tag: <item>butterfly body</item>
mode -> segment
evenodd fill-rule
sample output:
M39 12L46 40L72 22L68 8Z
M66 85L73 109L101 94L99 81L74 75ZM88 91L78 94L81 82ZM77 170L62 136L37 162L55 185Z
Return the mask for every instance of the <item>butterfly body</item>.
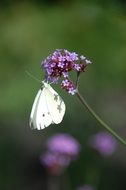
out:
M36 96L33 104L31 113L30 118L30 127L34 129L38 129L39 130L49 126L51 124L57 124L61 122L65 113L65 104L62 99L59 95L48 83L44 82L43 81L43 86L38 92Z

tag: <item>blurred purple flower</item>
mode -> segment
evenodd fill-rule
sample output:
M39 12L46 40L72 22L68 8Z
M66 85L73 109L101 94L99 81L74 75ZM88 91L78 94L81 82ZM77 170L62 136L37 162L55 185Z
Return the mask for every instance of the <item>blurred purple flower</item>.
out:
M91 147L97 150L101 155L105 156L109 156L113 154L116 149L117 145L116 141L109 133L105 132L101 132L97 133L98 134L92 136L90 139L90 143Z
M70 159L67 159L69 158L62 155L59 155L48 152L47 152L41 156L40 159L41 163L42 163L47 166L51 167L55 165L58 165L62 167L63 165L63 167L69 165Z
M57 134L48 139L47 144L48 151L49 149L52 152L57 154L68 155L72 158L77 156L80 150L80 145L77 141L76 139L71 136L67 134Z
M88 185L83 185L85 186L78 187L77 190L94 190L94 188L92 186Z
M50 173L54 175L60 175L69 164L70 162L70 158L66 156L60 155L54 153L54 154L49 152L45 152L44 154L40 156L40 163L46 167L49 172Z
M60 175L64 170L70 163L73 159L75 159L78 154L80 150L80 146L78 142L71 136L67 134L56 134L48 139L46 145L47 151L40 156L40 160L41 164L43 164L51 174L56 175Z

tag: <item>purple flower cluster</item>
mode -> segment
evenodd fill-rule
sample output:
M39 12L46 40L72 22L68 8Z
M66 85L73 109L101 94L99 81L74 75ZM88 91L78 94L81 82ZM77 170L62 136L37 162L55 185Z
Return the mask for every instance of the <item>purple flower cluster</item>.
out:
M101 132L97 133L98 134L92 136L90 139L90 143L91 147L98 151L102 156L109 156L113 154L117 146L116 140L108 133L106 132Z
M42 60L41 66L45 71L45 79L47 82L51 82L54 83L58 82L61 77L63 77L63 79L61 83L62 88L66 89L68 92L68 93L72 94L72 95L76 93L76 88L74 84L70 81L69 72L73 70L80 73L80 72L84 72L87 65L91 63L91 61L86 58L86 57L82 55L80 56L74 52L70 52L67 50L63 49L57 49L43 61ZM67 86L66 84L67 82Z
M75 94L77 90L75 88L74 84L72 83L73 82L67 79L66 79L62 81L61 86L62 88L67 90L69 94L75 95L73 94Z
M46 146L47 150L44 154L41 155L40 160L43 165L47 168L49 172L56 175L57 174L59 175L63 170L67 166L69 165L71 161L75 159L79 153L80 149L80 146L78 142L71 136L67 134L56 134L47 140Z
M77 190L94 190L94 188L92 186L88 185L83 185L85 186L78 187Z
M48 150L49 150L54 153L62 155L67 155L71 157L72 158L77 156L80 150L80 146L78 142L71 136L67 134L57 134L53 136L49 139L48 138L47 145Z
M70 162L70 159L67 157L63 155L62 156L58 154L56 154L52 152L47 151L47 152L44 153L40 158L40 162L48 169L49 173L53 174L58 175L62 172L64 168L68 166Z

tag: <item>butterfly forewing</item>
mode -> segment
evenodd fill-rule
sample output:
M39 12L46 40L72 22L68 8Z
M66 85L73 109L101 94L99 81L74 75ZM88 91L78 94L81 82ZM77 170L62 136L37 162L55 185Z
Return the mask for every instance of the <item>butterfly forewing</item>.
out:
M54 89L48 84L46 84L45 88L43 90L45 94L47 106L48 106L48 109L51 115L52 119L55 124L57 124L61 122L65 113L65 105L62 99Z

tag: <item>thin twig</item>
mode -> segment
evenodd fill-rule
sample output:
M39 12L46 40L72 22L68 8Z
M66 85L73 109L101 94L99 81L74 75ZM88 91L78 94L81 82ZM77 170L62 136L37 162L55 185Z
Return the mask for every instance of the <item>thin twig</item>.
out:
M92 115L102 126L103 127L109 132L121 143L126 146L126 141L121 137L112 129L109 127L109 125L104 122L94 111L88 104L82 95L78 92L76 94L79 99L81 102L87 109Z

